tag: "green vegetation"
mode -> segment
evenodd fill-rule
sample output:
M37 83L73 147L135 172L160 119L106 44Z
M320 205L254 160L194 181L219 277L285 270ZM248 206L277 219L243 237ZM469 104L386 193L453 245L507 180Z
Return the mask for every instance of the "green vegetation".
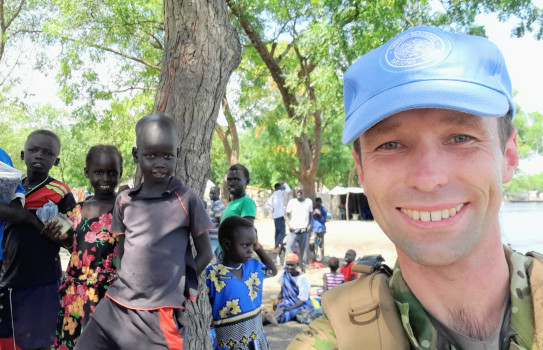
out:
M478 13L495 12L502 21L515 14L519 21L512 34L517 36L534 35L539 39L543 34L541 9L527 0L441 1L442 8L437 11L429 5L429 1L383 0L369 2L333 0L291 0L287 1L227 0L232 22L236 25L244 48L242 61L230 85L230 134L239 133L239 144L230 139L233 156L225 156L225 144L217 137L213 137L210 180L220 184L230 162L237 161L249 166L252 176L252 185L269 188L277 181L318 183L330 188L336 185L356 185L357 180L349 147L341 145L341 130L343 125L342 74L355 59L410 26L421 24L435 25L479 35L485 35L484 28L474 22ZM134 143L133 129L136 119L152 111L160 74L164 44L164 10L162 0L85 0L76 2L64 0L4 1L3 19L8 25L3 30L0 51L0 123L1 145L12 157L17 167L24 169L18 155L29 132L37 128L48 128L58 133L63 143L60 166L53 169L52 175L75 187L86 186L88 181L83 177L84 157L89 147L100 142L116 145L125 157L123 179L134 176L135 168L129 153ZM17 95L15 87L26 84L25 80L10 75L25 44L30 42L40 50L32 63L39 72L55 69L59 95L66 104L66 109L26 105L24 96ZM525 158L543 153L543 116L539 113L525 114L520 108L514 120L519 132L518 144L521 156ZM512 193L530 189L541 189L541 175L518 177L504 188Z

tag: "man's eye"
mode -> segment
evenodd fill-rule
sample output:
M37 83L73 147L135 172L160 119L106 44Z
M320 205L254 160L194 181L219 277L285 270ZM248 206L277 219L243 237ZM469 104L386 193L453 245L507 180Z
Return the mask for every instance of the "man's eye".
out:
M398 148L398 143L396 142L390 141L392 142L388 142L384 143L377 148L381 149L394 149Z
M104 174L104 172L102 171L95 171L94 174L98 176L100 176Z
M169 160L173 158L173 155L171 154L165 154L164 157L165 159Z
M453 137L453 141L456 143L462 143L466 142L470 140L470 136L461 134L462 135L456 135Z
M149 159L153 159L154 158L154 154L145 154L144 156Z
M119 173L115 171L111 171L107 174L110 176L117 176L118 174Z

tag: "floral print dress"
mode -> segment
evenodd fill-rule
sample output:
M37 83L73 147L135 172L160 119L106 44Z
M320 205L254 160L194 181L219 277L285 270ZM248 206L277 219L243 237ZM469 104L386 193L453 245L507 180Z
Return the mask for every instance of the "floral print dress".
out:
M73 223L73 243L71 255L65 279L59 290L61 302L54 345L56 349L65 350L74 348L83 328L88 321L91 314L100 300L104 297L109 286L113 281L116 270L116 259L118 251L118 235L110 233L112 211L95 218L86 218L81 216L81 202L68 215Z
M242 266L242 276L240 280L219 262L206 268L206 283L209 290L209 298L212 310L213 324L216 334L215 350L265 350L270 349L263 329L261 313L263 279L271 271L257 259L251 259Z

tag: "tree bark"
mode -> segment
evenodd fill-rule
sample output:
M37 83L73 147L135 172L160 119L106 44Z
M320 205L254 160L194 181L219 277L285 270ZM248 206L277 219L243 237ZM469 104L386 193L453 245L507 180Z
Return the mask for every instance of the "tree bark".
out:
M164 49L160 79L154 105L153 112L167 115L175 120L180 136L180 152L176 169L176 176L185 184L196 189L202 196L210 170L210 150L214 128L229 77L241 61L241 48L235 28L231 24L225 2L218 0L164 0L164 14L165 28ZM209 329L211 321L211 314L203 274L200 278L200 287L197 302L188 302L184 314L184 344L187 349L211 349Z
M217 124L215 126L215 130L224 146L226 159L230 166L239 163L239 141L236 124L229 107L228 101L226 97L223 97L222 104L223 112L228 125L226 131L222 130L221 126ZM225 203L229 203L230 197L227 187L226 178L226 174L224 174L221 189L221 200Z

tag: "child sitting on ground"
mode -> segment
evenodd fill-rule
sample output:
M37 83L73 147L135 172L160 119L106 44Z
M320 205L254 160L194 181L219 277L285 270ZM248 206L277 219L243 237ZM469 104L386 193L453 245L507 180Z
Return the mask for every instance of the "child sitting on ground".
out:
M344 275L345 281L346 282L357 279L358 278L358 274L356 272L352 272L352 267L355 263L354 261L356 258L356 253L354 250L350 249L346 252L345 259L345 263L341 266L340 270L343 275Z
M330 267L330 272L323 274L323 290L325 291L334 287L342 283L344 283L345 279L343 274L338 272L339 264L339 260L335 257L330 257L328 261L329 269Z
M26 192L24 206L18 205L7 220L2 245L4 249L0 274L1 311L0 316L0 338L15 338L11 345L15 344L22 349L31 349L48 348L53 345L57 315L60 305L58 290L62 274L59 254L60 246L56 239L60 232L60 227L52 223L51 218L56 213L65 213L76 205L75 200L67 185L49 176L49 171L60 162L59 154L61 145L58 136L50 130L36 130L29 135L20 156L25 163L27 171L26 177L22 181L22 185ZM48 215L42 215L42 211L47 211ZM43 225L42 220L48 224Z
M87 198L68 213L73 225L66 238L66 247L71 253L70 261L66 273L66 278L59 290L61 301L61 306L58 316L56 336L54 345L56 349L68 350L74 348L82 330L88 322L91 314L98 303L104 296L116 273L116 264L118 248L118 235L110 233L111 219L116 197L115 189L122 174L122 155L115 146L107 145L98 145L90 148L86 157L86 165L84 172L94 190L94 195Z
M144 181L140 186L121 192L117 197L113 213L111 232L119 235L118 271L116 279L96 308L85 328L76 346L77 350L114 349L153 349L160 348L183 349L182 331L179 327L178 312L183 308L186 299L195 300L198 284L197 278L211 259L211 249L207 232L212 225L202 200L195 190L183 185L173 176L179 152L179 136L174 121L166 116L151 114L140 119L136 126L136 146L132 151L134 161L140 165ZM188 241L192 237L196 253L194 258Z
M296 320L296 313L300 310L308 308L314 308L309 296L310 292L310 283L306 275L302 273L298 270L299 258L297 254L293 253L289 253L285 258L285 266L283 274L278 281L281 285L281 290L278 296L279 303L275 305L275 309L272 316L280 323L287 322L291 320Z
M222 262L214 264L206 268L206 283L209 289L209 295L212 311L213 323L216 333L216 349L265 349L269 348L263 329L261 312L263 281L265 276L273 276L277 275L277 269L272 259L267 255L262 246L258 241L255 229L250 221L239 216L231 216L222 221L219 227L218 235L223 254ZM253 249L261 261L252 258Z

